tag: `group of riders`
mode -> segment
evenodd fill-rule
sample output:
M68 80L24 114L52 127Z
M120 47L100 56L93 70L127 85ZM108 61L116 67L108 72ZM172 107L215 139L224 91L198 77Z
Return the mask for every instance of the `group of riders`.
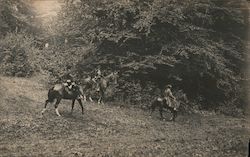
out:
M67 79L65 83L62 84L65 86L65 90L68 92L71 92L77 85L73 79L73 78L70 74L70 78ZM102 74L100 67L98 67L95 71L95 76L93 77L88 76L90 77L86 79L89 79L97 84L98 83L100 79L104 77Z
M156 106L159 106L161 117L162 115L162 108L166 108L170 109L173 114L173 117L170 119L175 118L177 111L178 107L179 107L175 97L172 92L172 85L168 84L164 89L162 97L158 97L155 102ZM94 74L92 77L90 76L86 79L89 81L91 81L97 84L98 87L98 82L102 79L100 78L104 78L104 77L100 68L99 66L94 72ZM64 83L63 83L66 92L73 92L75 88L75 87L79 86L72 80L74 79L70 78ZM152 105L151 107L155 108L152 103ZM154 110L153 108L152 112ZM86 96L85 99L86 101ZM98 102L99 104L99 101Z

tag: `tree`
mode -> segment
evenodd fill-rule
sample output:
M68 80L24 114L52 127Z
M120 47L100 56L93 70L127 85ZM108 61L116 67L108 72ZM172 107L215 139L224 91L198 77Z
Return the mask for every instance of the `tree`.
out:
M17 0L0 0L0 21L1 25L0 28L0 32L1 36L7 35L5 34L8 32L18 32L26 30L27 31L31 32L34 30L33 21L34 13L29 5L29 1Z
M155 89L161 88L168 83L174 84L176 88L182 89L187 95L190 100L198 101L204 107L213 107L219 103L234 101L234 105L241 104L243 100L242 93L243 88L240 83L243 73L242 69L246 62L244 58L245 54L244 46L245 34L247 27L246 18L234 1L209 0L207 1L200 0L186 1L164 0L149 0L145 1L131 0L108 0L104 1L92 0L93 1L83 0L78 3L69 3L65 6L61 16L61 21L67 21L68 24L61 25L59 31L72 39L82 38L85 43L93 43L96 47L93 51L95 55L89 56L93 62L89 62L84 59L78 67L79 74L89 69L84 67L85 63L89 63L93 68L96 64L100 64L106 69L116 69L121 71L121 80L123 80L125 86L120 85L124 92L126 92L125 85L131 80L138 81L143 88L149 84L146 82L152 82ZM241 1L237 5L241 6L245 3ZM135 91L134 92L141 93L141 91Z

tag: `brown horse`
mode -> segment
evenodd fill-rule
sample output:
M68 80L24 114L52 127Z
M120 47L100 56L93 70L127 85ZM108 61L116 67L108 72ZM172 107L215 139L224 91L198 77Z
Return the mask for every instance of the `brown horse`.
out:
M96 89L99 94L98 104L103 103L104 103L105 99L105 94L106 90L112 81L115 84L117 84L118 74L118 72L112 72L112 73L104 77L99 78L96 82L97 82L97 89Z
M87 101L87 97L92 103L93 101L93 100L91 96L93 94L92 91L96 85L96 83L94 79L90 76L86 77L88 78L83 79L82 84L85 92L84 95L84 101Z
M174 103L175 103L176 108L169 106L169 103L168 105L166 99L162 98L158 98L154 100L150 107L151 112L151 116L152 114L155 110L156 106L157 107L159 108L159 112L162 120L163 118L164 120L163 113L163 109L165 108L171 112L172 114L172 116L170 120L175 121L175 120L177 116L177 110L179 107L179 102L175 101Z
M77 85L73 86L73 88L71 90L67 89L67 87L65 85L61 84L57 84L55 85L49 89L48 94L48 98L45 102L45 104L44 108L42 112L42 115L46 110L46 108L48 103L53 103L55 99L56 100L55 107L56 114L59 116L61 116L58 110L58 106L61 100L63 99L72 100L72 106L71 113L73 112L74 104L76 99L78 101L80 105L82 110L82 115L84 112L84 110L83 105L81 99L83 99L83 90L81 86Z

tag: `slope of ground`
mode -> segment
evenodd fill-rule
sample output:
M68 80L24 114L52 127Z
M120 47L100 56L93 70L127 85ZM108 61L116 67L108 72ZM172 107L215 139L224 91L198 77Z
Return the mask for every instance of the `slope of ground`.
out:
M196 115L181 114L175 123L167 121L160 121L157 112L151 118L148 112L137 109L130 108L123 108L107 105L99 105L91 103L85 103L85 114L81 116L80 107L76 104L74 112L71 116L70 112L71 106L69 101L62 101L58 108L63 117L57 117L54 111L54 107L51 104L43 117L40 113L43 107L43 103L46 98L47 94L46 88L43 84L38 82L36 78L26 79L18 78L0 77L1 84L0 89L0 156L105 156L113 156L117 157L122 156L184 156L230 156L234 157L247 156L247 152L249 133L249 128L244 118L234 118L221 115L211 114L194 114ZM167 111L165 116L170 117Z

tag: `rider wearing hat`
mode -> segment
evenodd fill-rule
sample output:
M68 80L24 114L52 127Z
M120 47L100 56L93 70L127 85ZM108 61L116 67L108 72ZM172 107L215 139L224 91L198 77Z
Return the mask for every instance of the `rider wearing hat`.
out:
M95 82L97 82L103 77L100 66L99 65L95 71L95 77L94 78Z
M73 81L69 79L65 82L67 83L64 83L64 85L66 88L66 90L67 88L70 92L75 85L76 85L75 82L71 82Z
M175 101L176 101L176 99L173 95L171 89L172 89L172 85L168 84L170 85L167 85L165 90L164 91L164 99L166 100L166 104L171 107L174 107L176 111L176 108L172 102Z
M97 76L101 76L101 74L102 76L100 67L99 65L96 71L97 75Z

